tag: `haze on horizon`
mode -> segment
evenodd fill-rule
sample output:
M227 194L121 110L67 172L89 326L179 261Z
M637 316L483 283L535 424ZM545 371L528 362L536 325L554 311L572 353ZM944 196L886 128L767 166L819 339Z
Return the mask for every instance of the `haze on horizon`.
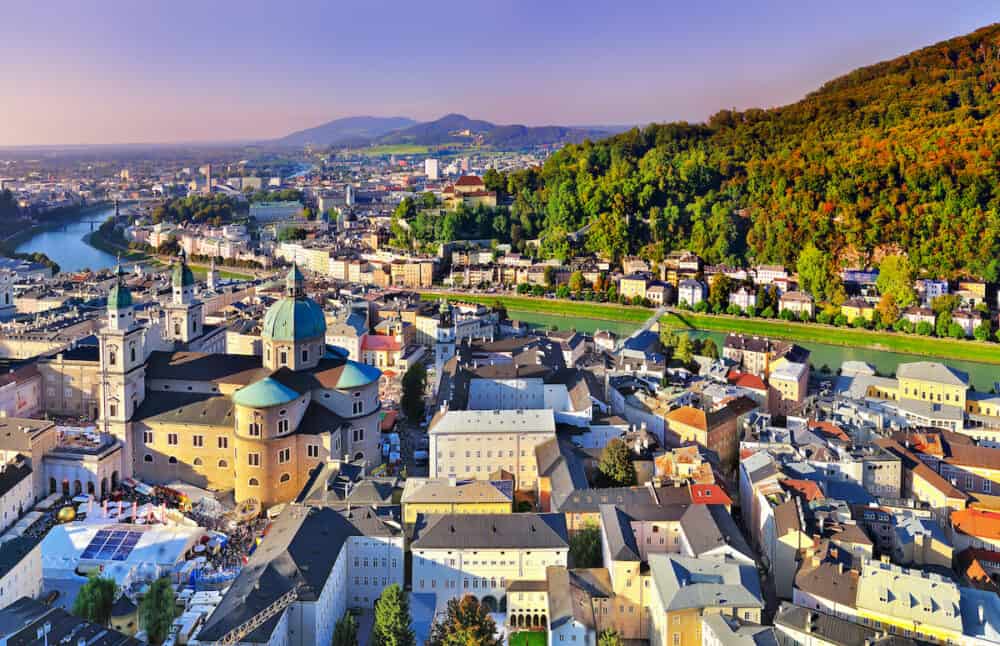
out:
M625 124L704 119L721 108L769 107L792 102L838 75L989 24L998 18L995 2L967 0L958 8L929 0L843 1L835 9L827 4L774 0L757 7L745 2L605 2L601 0L407 3L374 0L353 4L318 0L219 2L184 0L142 3L108 0L94 3L54 0L44 3L16 2L4 8L5 33L0 45L4 74L0 100L0 146L261 140L277 137L340 117L361 115L404 116L427 121L453 111L499 123L579 125Z

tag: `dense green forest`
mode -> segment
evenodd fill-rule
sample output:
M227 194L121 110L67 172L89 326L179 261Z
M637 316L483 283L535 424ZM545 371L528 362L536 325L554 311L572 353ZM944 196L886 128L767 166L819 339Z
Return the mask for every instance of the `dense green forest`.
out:
M997 281L1000 274L1000 188L997 181L998 134L1000 130L1000 24L865 68L829 82L797 103L769 110L721 111L702 124L674 123L635 129L604 140L566 146L539 167L505 174L488 173L487 184L499 189L509 204L510 236L516 240L540 236L544 255L564 258L572 253L566 234L590 224L586 245L592 250L614 258L635 252L657 261L672 249L690 248L711 263L765 262L795 265L799 252L810 242L831 267L876 263L887 253L905 253L919 272L944 276L971 275Z

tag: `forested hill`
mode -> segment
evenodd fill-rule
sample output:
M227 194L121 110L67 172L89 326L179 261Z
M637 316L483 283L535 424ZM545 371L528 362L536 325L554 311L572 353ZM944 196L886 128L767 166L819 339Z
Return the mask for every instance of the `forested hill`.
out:
M1000 24L859 70L829 82L797 103L775 109L719 112L705 124L673 123L632 130L598 142L566 146L538 169L519 171L497 181L514 200L512 212L519 236L541 235L545 252L561 257L568 253L566 233L592 222L587 243L595 250L615 256L637 252L656 259L675 248L691 248L711 262L773 262L793 265L799 251L809 242L827 253L832 264L873 262L886 252L904 250L916 266L932 274L953 276L967 274L996 280L1000 266L1000 188L997 181L1000 123Z

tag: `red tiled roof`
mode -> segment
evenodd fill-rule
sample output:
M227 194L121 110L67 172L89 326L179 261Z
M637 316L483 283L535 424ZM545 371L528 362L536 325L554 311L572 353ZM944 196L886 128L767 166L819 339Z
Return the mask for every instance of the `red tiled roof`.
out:
M1000 513L969 508L952 512L951 517L953 527L970 536L991 540L1000 541Z
M464 175L456 182L456 186L484 186L484 182L482 178L472 175Z
M400 351L403 344L394 337L385 335L367 335L363 342L363 350L376 351Z
M748 373L731 373L729 379L732 385L739 387L760 391L766 391L767 387L761 378L755 375Z
M699 409L689 406L684 406L669 412L666 416L667 422L674 422L698 429L703 431L707 430L707 421L705 412Z
M825 435L839 439L845 442L849 442L850 438L840 427L833 423L828 421L822 421L810 420L808 422L810 430L817 430Z
M786 478L778 482L783 488L803 497L806 502L824 499L824 494L816 482L806 480Z
M718 485L712 484L690 484L692 502L700 504L732 505L732 501L726 493Z

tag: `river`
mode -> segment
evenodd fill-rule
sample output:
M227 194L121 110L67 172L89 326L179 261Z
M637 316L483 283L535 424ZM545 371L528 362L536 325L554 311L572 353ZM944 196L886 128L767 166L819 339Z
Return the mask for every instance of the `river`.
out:
M14 251L24 253L41 252L57 263L63 271L76 271L86 268L97 270L116 265L116 256L91 246L84 242L83 238L92 231L90 221L102 222L114 214L114 206L87 211L76 218L39 232L18 244Z
M890 376L895 374L898 364L927 359L940 361L954 368L968 373L973 387L980 391L991 391L995 381L1000 380L1000 366L992 364L917 356L908 354L808 342L796 342L811 352L810 361L814 369L819 370L825 367L835 372L845 360L862 361L872 364L880 375ZM548 315L520 310L510 309L507 314L513 319L519 320L547 329L554 327L558 329L575 329L581 332L592 333L597 329L608 330L620 335L629 335L638 328L639 324L605 320ZM712 338L721 350L725 337L725 333L697 330L690 333L697 338Z

